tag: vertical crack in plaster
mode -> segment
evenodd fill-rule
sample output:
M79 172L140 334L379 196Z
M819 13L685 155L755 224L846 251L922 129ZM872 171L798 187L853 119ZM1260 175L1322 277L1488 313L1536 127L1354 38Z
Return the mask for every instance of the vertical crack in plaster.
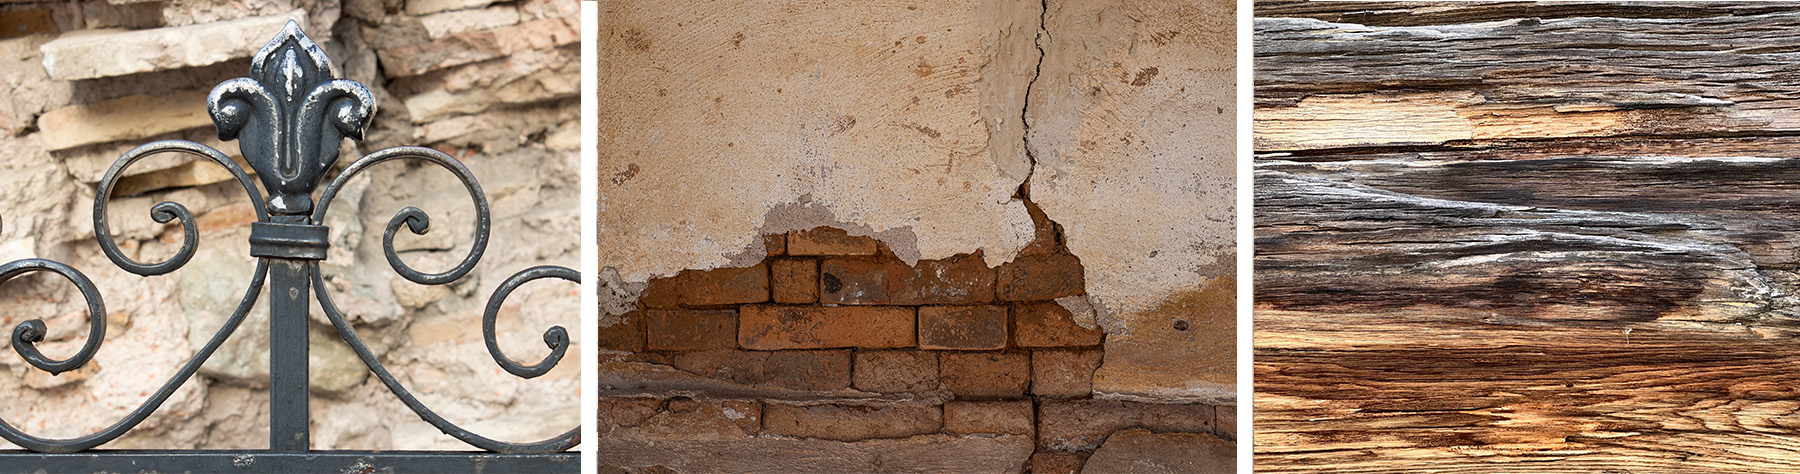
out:
M1027 173L1021 182L1015 197L1025 201L1030 201L1029 187L1037 163L1036 156L1030 141L1031 122L1029 118L1030 100L1031 92L1042 73L1042 67L1046 57L1045 42L1051 39L1047 29L1048 0L1041 1L1040 15L1034 38L1034 45L1039 54L1035 64L1031 77L1027 80L1019 114L1022 126L1021 140L1023 144L1024 154L1028 161Z

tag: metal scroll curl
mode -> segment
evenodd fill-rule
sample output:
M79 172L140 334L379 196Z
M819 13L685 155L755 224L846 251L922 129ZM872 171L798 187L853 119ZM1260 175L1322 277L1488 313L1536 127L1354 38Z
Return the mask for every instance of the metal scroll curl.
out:
M410 159L434 163L448 170L460 180L474 201L477 213L474 241L469 252L457 266L440 273L426 273L415 270L401 260L392 240L402 224L414 233L422 235L429 230L429 215L417 208L408 206L391 218L384 231L383 252L391 267L409 281L430 285L441 285L456 281L472 270L485 251L490 227L490 214L485 195L470 171L459 161L441 152L424 147L396 147L376 151L353 162L323 191L311 219L314 224L322 225L330 204L339 190L356 174L375 164L393 160ZM422 419L447 434L469 444L485 450L504 453L554 453L568 450L579 443L579 427L545 440L527 443L511 443L482 436L449 422L418 400L390 373L361 339L329 296L318 262L309 262L313 290L322 310L344 340L387 388ZM536 365L521 366L505 355L497 345L494 328L499 308L514 290L528 281L545 278L557 278L579 283L579 273L566 267L540 266L524 270L508 278L490 298L483 315L483 337L490 355L506 372L528 379L543 375L556 366L565 354L569 343L567 329L555 325L544 333L544 339L552 352Z
M106 218L107 201L125 168L149 156L166 152L183 152L198 155L225 167L245 189L259 218L267 218L261 195L247 174L224 154L208 146L188 141L171 140L144 144L125 153L105 173L95 197L94 212L95 235L105 254L122 269L143 276L167 274L185 265L198 248L198 233L191 213L179 203L163 202L151 207L151 218L160 224L180 219L184 232L183 243L172 258L155 264L143 264L124 255L110 234ZM31 451L50 453L76 452L99 446L122 435L139 424L163 404L235 331L259 297L268 269L266 261L259 260L253 277L238 307L208 343L195 353L180 370L145 401L124 418L97 432L76 438L56 439L30 435L0 418L0 437ZM91 280L77 270L59 262L33 258L0 264L0 285L20 275L36 272L51 272L61 275L77 287L87 305L89 328L88 337L76 354L66 359L56 360L43 355L35 346L46 337L48 329L40 319L27 320L14 328L12 341L15 351L34 367L55 374L77 369L89 363L104 341L106 318L103 299Z

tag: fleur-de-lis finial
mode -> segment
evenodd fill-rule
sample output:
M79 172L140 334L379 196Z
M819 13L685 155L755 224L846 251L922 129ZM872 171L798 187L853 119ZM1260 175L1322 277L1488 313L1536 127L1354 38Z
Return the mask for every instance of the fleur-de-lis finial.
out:
M358 82L334 78L328 57L301 30L298 24L290 20L279 34L257 52L252 61L250 77L228 80L216 86L208 97L208 108L221 140L238 139L242 153L270 194L268 205L271 214L302 215L312 211L312 191L337 158L342 137L362 140L364 128L375 111L375 102L369 90Z

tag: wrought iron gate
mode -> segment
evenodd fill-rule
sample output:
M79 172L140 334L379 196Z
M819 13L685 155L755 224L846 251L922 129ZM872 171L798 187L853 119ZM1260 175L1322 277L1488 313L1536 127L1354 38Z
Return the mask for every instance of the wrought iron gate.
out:
M0 471L92 472L574 472L580 469L578 455L567 451L578 443L578 427L550 439L521 445L487 438L450 423L421 403L386 370L333 303L318 268L328 253L326 210L348 179L374 164L394 160L417 160L433 163L453 173L471 194L477 215L473 246L460 264L439 274L416 271L399 258L392 239L402 225L421 235L430 225L426 213L409 206L391 218L382 237L383 251L390 266L408 281L429 285L449 284L469 273L485 251L490 224L487 197L470 171L452 156L424 147L398 147L380 150L353 161L313 200L312 193L336 160L342 137L360 140L375 111L375 99L362 83L333 78L330 61L292 21L254 56L249 77L229 80L215 87L206 101L221 140L238 140L242 154L270 195L266 201L248 175L231 159L216 149L189 141L158 141L125 152L106 172L96 193L93 218L96 238L106 256L125 271L145 276L168 274L186 264L198 246L197 223L183 205L168 201L152 206L151 216L158 223L180 220L184 235L180 249L167 261L145 265L123 254L108 231L107 202L124 169L145 157L170 151L199 155L227 169L248 194L258 217L250 232L250 254L258 258L250 285L228 321L175 375L125 418L98 432L72 439L50 439L30 435L0 419L0 437L29 451L0 451ZM179 451L90 450L123 435L149 416L227 340L253 307L266 280L269 287L270 441L268 450L234 451L193 450ZM394 451L314 451L309 449L308 334L309 290L342 338L390 391L425 421L441 431L486 452ZM34 346L45 338L47 327L36 319L19 324L12 333L12 346L32 367L56 374L82 367L93 357L105 337L106 313L95 285L74 268L46 259L25 259L0 265L0 283L31 272L53 272L71 281L86 300L90 334L76 354L60 361L47 357ZM505 280L490 298L481 319L488 354L507 372L527 379L545 374L561 360L570 342L566 329L557 325L543 334L552 353L534 365L523 366L506 356L496 344L495 321L503 300L523 283L547 277L579 282L579 273L565 267L541 266L524 270Z

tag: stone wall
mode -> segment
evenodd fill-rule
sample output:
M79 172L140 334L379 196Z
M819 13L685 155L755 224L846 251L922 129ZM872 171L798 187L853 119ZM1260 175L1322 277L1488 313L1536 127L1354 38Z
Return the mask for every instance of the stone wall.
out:
M200 251L184 268L165 276L143 278L122 272L97 250L90 216L97 180L121 153L143 142L175 138L206 143L240 160L235 143L220 143L205 112L205 94L218 82L248 74L249 56L292 19L331 56L338 75L369 85L380 102L366 142L346 142L339 168L366 152L395 145L428 145L462 159L480 180L493 211L493 231L484 261L461 282L441 287L418 286L396 276L381 255L380 229L403 206L420 206L432 217L432 232L418 237L402 231L395 244L409 264L432 272L447 268L468 252L474 208L453 176L431 165L383 164L356 177L330 208L332 251L323 269L330 290L361 336L410 390L446 418L482 434L514 441L536 441L576 426L578 369L567 361L547 376L526 382L506 374L488 357L477 324L487 297L508 275L535 264L577 265L578 31L574 2L546 0L306 0L186 1L81 0L5 2L0 12L0 142L0 261L39 256L65 262L84 272L100 287L108 313L108 336L90 368L54 377L31 368L3 346L0 418L40 436L71 437L99 430L135 408L215 333L247 286L253 266L246 241L253 208L223 169L182 156L156 156L129 169L111 201L112 233L126 253L141 261L161 261L180 245L180 226L148 220L149 206L167 200L191 208L200 227ZM267 311L260 303L230 341L155 414L109 448L255 448L267 445ZM465 446L417 419L368 373L315 309L311 338L313 446L320 449L461 449ZM499 319L501 347L518 360L536 360L547 353L540 334L554 324L577 328L575 284L541 282L515 292ZM43 317L50 329L49 355L66 358L85 337L80 295L52 276L9 281L0 291L8 304L0 328Z
M1099 471L1120 467L1103 445L1120 432L1120 450L1211 449L1226 458L1235 418L1233 272L1233 4L1226 1L1187 1L651 2L611 0L599 2L599 249L602 330L610 334L602 371L601 457L624 472L776 471L835 465L834 470Z

